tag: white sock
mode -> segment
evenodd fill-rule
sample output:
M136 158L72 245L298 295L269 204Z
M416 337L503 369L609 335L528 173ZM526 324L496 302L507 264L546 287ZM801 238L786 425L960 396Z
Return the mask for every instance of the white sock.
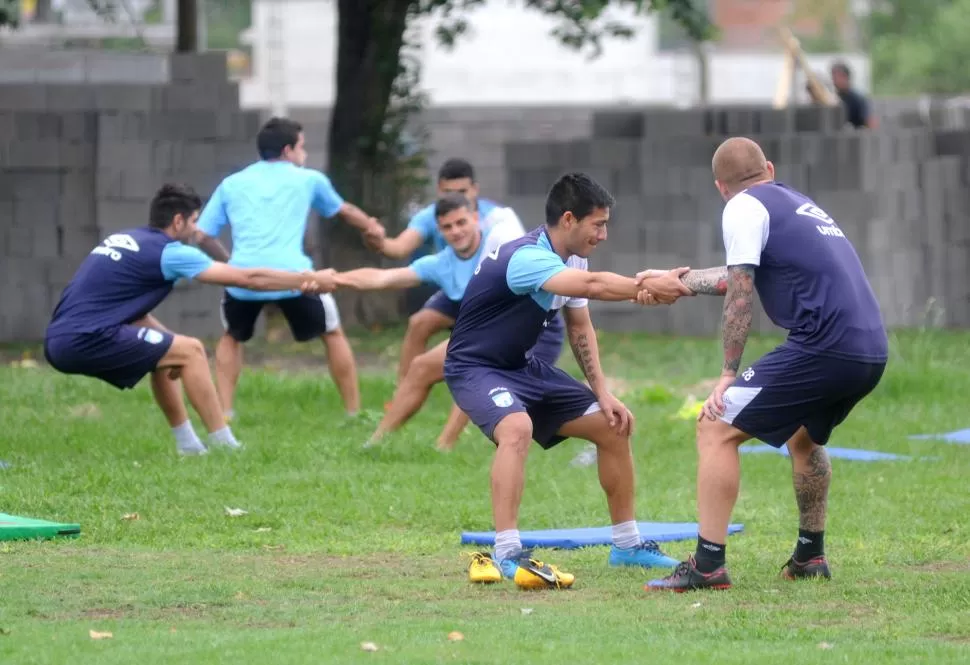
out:
M511 558L521 552L522 548L519 531L516 529L500 531L496 534L495 547L495 560L500 561Z
M225 417L227 423L235 418L235 413L234 409L230 409L225 412Z
M201 440L197 435L190 420L186 420L185 422L178 426L171 428L174 436L176 440L177 446L180 450L186 450L205 449Z
M225 446L232 448L238 448L242 446L235 438L229 426L227 426L214 432L210 433L209 438L210 443Z
M635 547L640 544L641 540L637 522L633 520L612 525L612 539L615 546L621 549L627 549Z

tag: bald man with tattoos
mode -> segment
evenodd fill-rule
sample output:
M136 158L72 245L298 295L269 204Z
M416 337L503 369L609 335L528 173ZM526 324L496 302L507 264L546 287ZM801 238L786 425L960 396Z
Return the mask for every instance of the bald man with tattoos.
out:
M746 138L730 138L717 149L712 163L716 187L725 201L722 222L727 266L685 273L680 279L696 294L725 295L722 331L724 362L720 379L703 407L697 423L699 536L696 551L668 577L647 582L646 590L728 589L731 585L725 562L727 529L740 486L739 444L754 438L779 448L786 444L792 461L794 486L800 521L795 550L781 570L786 579L831 577L823 545L831 466L824 448L832 432L879 383L888 359L888 339L880 309L855 249L832 217L806 196L774 180L774 167L756 143ZM789 333L785 342L738 374L751 324L755 290L769 319ZM642 291L639 301L653 305L653 299ZM652 277L655 271L644 271L638 278Z

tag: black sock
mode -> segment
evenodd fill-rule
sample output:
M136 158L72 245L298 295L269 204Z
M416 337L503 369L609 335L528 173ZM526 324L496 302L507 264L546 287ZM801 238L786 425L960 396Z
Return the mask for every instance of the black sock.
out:
M712 542L698 536L698 540L695 555L695 561L697 569L703 573L711 573L721 566L725 564L725 557L726 545Z
M824 531L819 532L815 532L799 529L798 538L793 556L796 561L800 563L804 563L812 559L824 555Z

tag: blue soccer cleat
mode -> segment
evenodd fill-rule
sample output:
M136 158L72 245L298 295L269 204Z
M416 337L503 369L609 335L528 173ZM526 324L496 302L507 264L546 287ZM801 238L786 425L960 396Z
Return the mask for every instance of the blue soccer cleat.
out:
M609 566L637 566L646 568L657 567L675 568L679 563L679 561L665 554L656 541L646 540L631 548L618 548L615 544L610 549Z

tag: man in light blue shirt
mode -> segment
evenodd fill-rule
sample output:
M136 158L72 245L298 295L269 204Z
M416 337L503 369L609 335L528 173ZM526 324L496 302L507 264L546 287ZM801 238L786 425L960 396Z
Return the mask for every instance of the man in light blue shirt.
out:
M228 264L242 268L257 266L299 271L312 269L313 261L303 250L308 217L311 207L326 219L337 216L361 231L372 245L383 236L383 228L378 221L341 198L326 175L316 170L305 168L306 156L302 126L286 118L273 118L264 125L256 139L261 160L224 179L217 188L203 210L197 226L203 235L198 244L215 258L228 258ZM296 291L258 292L241 288L228 288L223 298L222 315L225 331L217 346L216 357L217 383L224 410L230 419L233 414L233 399L243 360L243 344L252 337L256 321L265 303L276 303L286 319L296 341L304 342L321 336L328 354L328 367L349 414L355 414L361 408L356 366L351 348L341 328L337 304L331 294L307 295ZM232 253L230 258L215 238L228 222L232 235Z
M494 208L483 226L467 198L459 193L450 193L441 197L433 207L439 232L445 239L448 246L433 255L421 257L404 268L385 269L363 268L337 274L337 285L362 290L374 290L411 288L423 283L439 286L444 297L459 305L469 283L486 253L494 251L500 244L523 236L525 231L517 216L510 208ZM434 348L416 357L401 380L384 416L366 445L373 445L386 433L397 429L420 409L434 385L442 380L447 341L443 341ZM560 355L564 335L561 318L555 316L531 352L553 366ZM444 450L451 449L468 420L461 411L454 408L439 439L438 448Z
M458 302L450 298L443 290L438 290L426 301L420 310L409 318L407 331L402 342L398 371L398 381L402 381L414 359L426 350L429 339L436 333L450 328L454 323L458 310ZM389 258L400 259L410 258L413 262L419 255L440 252L448 247L448 243L441 231L435 211L436 203L431 203L412 217L406 229L395 238L374 238L375 242L380 242L380 252ZM479 197L479 190L472 165L464 159L452 158L444 162L438 173L437 193L440 198L450 194L459 194L468 199L480 222L484 223L498 206L495 202Z

